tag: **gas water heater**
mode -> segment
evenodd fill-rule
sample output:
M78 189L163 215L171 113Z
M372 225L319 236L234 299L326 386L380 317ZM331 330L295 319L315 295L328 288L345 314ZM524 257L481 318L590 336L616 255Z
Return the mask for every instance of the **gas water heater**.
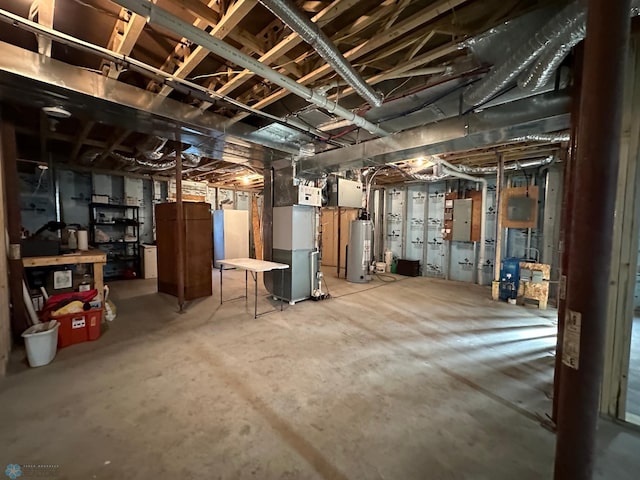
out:
M347 257L347 281L354 283L366 283L370 281L369 267L372 259L372 248L373 226L371 220L353 220L350 225L350 232Z

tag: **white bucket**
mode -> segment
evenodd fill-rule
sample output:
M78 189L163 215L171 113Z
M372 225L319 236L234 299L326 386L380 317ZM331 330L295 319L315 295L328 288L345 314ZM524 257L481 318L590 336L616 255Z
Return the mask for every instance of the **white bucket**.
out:
M391 266L393 259L393 254L391 250L387 249L384 253L384 264L385 262L386 271L388 274L391 270Z
M375 272L378 273L385 273L386 269L386 263L384 262L376 262L375 265Z
M49 364L55 357L57 350L58 330L60 323L53 320L47 323L34 325L23 332L22 336L25 340L28 362L31 367L37 367Z

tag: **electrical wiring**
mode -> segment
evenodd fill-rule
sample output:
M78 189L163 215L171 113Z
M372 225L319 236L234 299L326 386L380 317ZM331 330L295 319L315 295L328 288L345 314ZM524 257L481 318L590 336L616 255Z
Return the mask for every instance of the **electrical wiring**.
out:
M374 275L381 281L385 283L392 283L398 281L398 279L392 275L388 274L384 274L376 273ZM387 278L387 280L384 279Z
M40 173L37 185L32 195L36 195L38 192L40 188L42 183L43 177L48 170L44 169L40 171Z

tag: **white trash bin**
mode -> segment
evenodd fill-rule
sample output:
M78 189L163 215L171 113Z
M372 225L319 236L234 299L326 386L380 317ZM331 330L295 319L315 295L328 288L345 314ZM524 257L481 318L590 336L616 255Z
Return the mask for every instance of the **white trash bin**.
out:
M54 358L57 352L58 330L60 323L54 319L49 322L35 325L22 332L22 336L25 340L28 362L31 367L37 367L49 364Z

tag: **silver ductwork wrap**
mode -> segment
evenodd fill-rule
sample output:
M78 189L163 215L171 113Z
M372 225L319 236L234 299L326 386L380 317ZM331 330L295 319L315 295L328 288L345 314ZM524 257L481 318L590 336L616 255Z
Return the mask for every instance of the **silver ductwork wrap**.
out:
M504 171L520 170L548 165L554 162L555 156L552 155L545 158L522 161L516 161L508 163L504 167ZM470 167L463 165L455 165L456 169L467 174L476 174L485 175L497 173L498 168L497 166L483 167Z
M535 65L529 70L525 76L518 80L518 84L521 88L533 91L540 89L550 81L555 72L562 62L574 47L584 39L586 35L586 9L581 12L576 20L574 28L566 32L554 42L548 46ZM640 0L632 0L630 14L631 17L640 15Z
M138 145L136 146L136 150L142 154L149 160L159 160L163 157L164 153L162 151L166 144L169 139L161 137L154 136L150 136Z
M161 156L158 161L130 157L114 152L109 154L115 159L136 169L141 168L146 170L161 171L175 168L176 164L176 152L174 151L166 155ZM190 168L198 167L201 157L191 154L182 153L183 166Z
M489 100L512 83L543 51L559 37L564 37L567 32L573 31L583 18L585 7L585 0L577 0L562 10L550 21L539 30L529 41L524 43L514 54L501 64L496 66L482 81L468 89L465 96L465 103L472 106L478 106Z
M529 134L522 136L512 138L507 141L509 142L546 142L553 143L568 142L570 139L570 132L557 132L559 133L539 134Z
M286 0L260 0L261 3L295 32L299 34L302 39L313 47L320 56L364 99L373 106L378 107L382 105L383 95L375 92L355 70L349 62L321 29L318 25L312 22L301 12L297 8L293 2Z

